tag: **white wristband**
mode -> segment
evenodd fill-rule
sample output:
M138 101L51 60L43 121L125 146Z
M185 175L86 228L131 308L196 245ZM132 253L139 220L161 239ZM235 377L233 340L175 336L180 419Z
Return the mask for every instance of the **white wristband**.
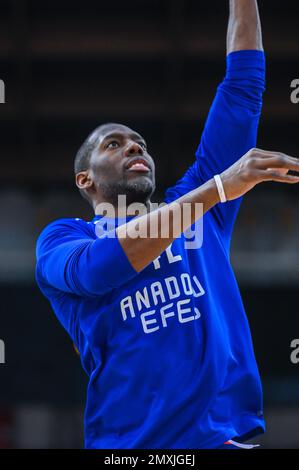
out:
M227 200L224 189L223 184L221 178L222 177L218 174L213 176L215 177L214 178L217 188L220 199L221 202L223 203L227 201Z

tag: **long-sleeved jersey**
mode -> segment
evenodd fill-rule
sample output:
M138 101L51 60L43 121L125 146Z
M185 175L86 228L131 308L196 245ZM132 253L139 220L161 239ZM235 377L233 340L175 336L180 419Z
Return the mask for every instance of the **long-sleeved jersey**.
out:
M186 248L186 233L179 237L155 260L138 273L133 269L116 236L111 236L111 222L98 215L91 221L66 218L51 223L40 234L37 244L36 280L42 291L49 300L56 315L75 343L80 353L82 365L89 377L85 416L85 447L92 448L214 448L235 437L242 441L264 431L262 391L249 328L241 297L230 261L230 241L235 220L242 198L216 205L203 216L203 242L198 248ZM218 89L207 119L194 163L174 186L166 191L165 202L171 202L205 182L231 165L251 148L255 147L265 81L265 59L262 51L247 50L228 54L226 74ZM107 221L109 226L110 237L102 230ZM115 219L115 228L128 219Z

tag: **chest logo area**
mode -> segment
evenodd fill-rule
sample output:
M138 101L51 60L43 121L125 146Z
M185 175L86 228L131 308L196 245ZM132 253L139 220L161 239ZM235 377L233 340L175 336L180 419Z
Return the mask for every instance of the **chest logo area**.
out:
M153 333L169 326L171 322L176 321L182 324L200 319L201 315L196 299L204 295L205 291L197 276L186 272L180 272L178 274L162 278L148 284L143 287L138 289L133 293L121 299L120 304L120 311L124 322L140 320L143 332L147 334ZM153 263L155 269L159 270L164 262L169 264L182 262L182 258L179 254L174 255L171 245L165 252L167 256L160 255Z

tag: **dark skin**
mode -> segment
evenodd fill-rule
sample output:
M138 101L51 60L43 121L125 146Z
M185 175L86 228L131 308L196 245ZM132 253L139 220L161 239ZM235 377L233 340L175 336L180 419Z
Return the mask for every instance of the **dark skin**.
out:
M172 203L150 212L150 198L154 189L154 163L143 144L143 138L126 126L118 125L111 128L106 128L99 136L98 144L92 155L89 169L76 175L76 184L80 189L85 191L91 201L96 215L100 213L99 209L101 202L109 202L116 208L118 193L129 194L128 202L143 202L148 209L148 213L132 220L118 227L116 233L124 251L134 269L139 272L160 255L171 243L177 237L198 220L199 216L195 206L199 203L203 203L203 214L220 201L218 191L213 178L201 186L183 196ZM274 181L291 184L299 183L299 177L286 174L290 170L299 171L299 163L297 159L278 152L271 152L258 149L252 149L221 174L223 184L227 200L233 200L245 194L256 185L264 181ZM256 0L229 0L230 12L227 36L227 54L234 51L250 49L262 50L262 36L257 4ZM132 227L136 227L149 233L149 226L157 220L158 238L131 238L127 232ZM126 166L130 160L144 158L144 163L148 163L149 171L128 172ZM182 215L185 202L191 205L191 217L187 224L183 220L179 225L173 222L181 219L175 215ZM165 237L163 233L163 218L170 220L169 236ZM114 143L104 140L111 131L116 131L120 134L117 139L113 138ZM105 143L110 144L106 148Z
M91 156L89 170L76 174L76 182L78 187L85 190L92 203L96 215L100 213L98 207L103 202L110 202L117 209L117 194L126 194L128 205L135 202L140 202L149 207L150 202L150 198L155 188L155 168L154 161L147 150L147 145L145 140L140 134L126 126L118 124L106 127L98 135L98 141L96 147ZM137 167L134 172L133 162L146 166L148 171L144 168Z

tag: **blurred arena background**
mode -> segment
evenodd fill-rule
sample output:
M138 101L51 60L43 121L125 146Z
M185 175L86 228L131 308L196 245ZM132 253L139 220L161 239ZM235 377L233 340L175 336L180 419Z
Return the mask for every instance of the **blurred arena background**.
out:
M191 163L212 98L225 70L225 41L228 1L168 0L85 1L55 0L0 0L0 77L6 85L6 104L0 106L1 183L0 188L0 289L1 299L0 338L5 341L6 364L0 365L0 448L79 448L83 446L82 422L87 381L71 342L34 283L35 242L41 227L57 217L74 217L91 218L93 213L77 192L73 180L73 160L76 150L89 132L100 123L111 121L124 123L141 132L149 142L150 153L156 158L158 186L155 201L161 201L164 189L175 181ZM290 342L299 336L298 288L299 284L299 187L264 183L247 196L239 216L232 244L232 257L252 331L253 339L264 387L267 434L257 441L271 448L299 448L299 366L290 362ZM299 156L298 139L299 106L290 102L290 82L299 76L299 48L298 33L299 3L294 0L276 1L260 1L268 69L268 84L258 146Z

